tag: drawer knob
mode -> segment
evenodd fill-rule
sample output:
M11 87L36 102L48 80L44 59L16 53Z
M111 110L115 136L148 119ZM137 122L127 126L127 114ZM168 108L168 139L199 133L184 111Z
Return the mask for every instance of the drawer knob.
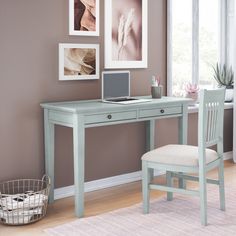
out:
M164 109L161 109L160 112L163 113L164 113Z
M112 117L112 115L110 114L106 117L109 119L113 118Z

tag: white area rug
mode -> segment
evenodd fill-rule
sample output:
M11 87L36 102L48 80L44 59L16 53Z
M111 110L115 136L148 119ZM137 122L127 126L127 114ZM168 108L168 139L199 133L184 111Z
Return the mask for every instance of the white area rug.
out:
M208 186L208 226L205 227L200 225L200 218L199 199L200 198L174 194L174 201L166 201L165 197L160 198L151 202L150 209L150 213L146 215L142 214L142 203L130 207L117 210L107 213L86 218L82 218L66 224L45 230L46 233L50 235L65 236L144 236L183 236L187 235L208 236L220 235L225 236L231 236L236 235L236 191L235 186L226 187L226 211L224 212L219 209L219 201L218 186Z

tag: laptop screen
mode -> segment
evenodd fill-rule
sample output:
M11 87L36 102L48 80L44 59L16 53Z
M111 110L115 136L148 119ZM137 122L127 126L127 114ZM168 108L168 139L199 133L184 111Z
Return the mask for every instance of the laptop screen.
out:
M103 72L102 73L102 99L114 98L119 97L125 97L130 96L130 72L128 71L105 71Z

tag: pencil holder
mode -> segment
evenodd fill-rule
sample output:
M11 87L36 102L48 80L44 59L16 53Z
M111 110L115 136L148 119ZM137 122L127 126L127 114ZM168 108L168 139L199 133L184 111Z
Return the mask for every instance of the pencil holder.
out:
M161 98L162 96L162 92L163 88L160 84L160 86L152 86L151 88L151 92L152 98Z

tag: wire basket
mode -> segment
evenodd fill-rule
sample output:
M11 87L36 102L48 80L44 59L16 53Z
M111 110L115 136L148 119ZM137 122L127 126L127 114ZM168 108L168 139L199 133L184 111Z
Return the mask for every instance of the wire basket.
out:
M27 224L32 223L41 219L46 215L47 206L48 202L48 198L50 187L50 178L44 174L42 180L34 179L23 179L8 181L0 183L0 223L10 225L23 225Z

